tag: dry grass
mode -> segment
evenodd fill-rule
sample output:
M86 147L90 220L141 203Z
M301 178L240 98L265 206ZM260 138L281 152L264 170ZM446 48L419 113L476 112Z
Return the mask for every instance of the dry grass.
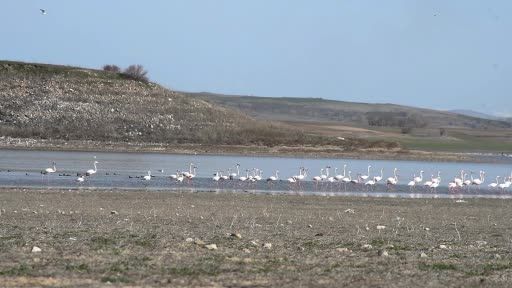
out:
M330 286L364 286L395 287L432 286L436 287L507 286L512 275L510 205L508 200L476 199L457 204L452 200L343 198L201 193L178 193L139 191L69 191L1 190L0 207L4 209L0 218L0 281L10 287L89 285L97 286L113 284L140 286L261 286L265 287ZM187 242L187 238L216 244L219 250L208 250L201 243ZM32 246L41 247L42 253L30 253ZM272 249L263 248L263 243L272 243ZM240 233L243 238L232 237L230 233ZM428 258L419 258L423 252Z

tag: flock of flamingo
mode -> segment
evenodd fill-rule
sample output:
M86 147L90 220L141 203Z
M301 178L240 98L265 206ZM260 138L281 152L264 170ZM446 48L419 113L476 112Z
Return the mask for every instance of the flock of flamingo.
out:
M371 176L371 170L372 166L368 165L366 173L357 173L353 178L352 171L347 169L346 163L342 170L334 167L334 173L331 175L332 167L330 166L320 169L320 174L312 177L311 179L317 190L327 189L331 190L343 187L346 192L347 185L351 185L351 189L372 190L379 184L385 185L388 190L399 184L398 168L394 168L392 177L384 178L384 169L380 169L380 173ZM240 164L236 164L233 168L228 168L227 171L215 171L211 180L218 185L227 181L234 183L251 183L264 180L271 186L278 181L284 181L290 184L290 188L301 188L302 183L307 182L308 170L304 167L300 167L297 174L285 179L280 179L278 169L272 175L266 178L263 177L263 171L257 168L240 170ZM453 192L476 187L477 189L485 183L485 171L479 171L477 179L474 172L461 170L459 175L455 176L447 185L449 190ZM419 188L434 193L441 183L441 172L437 171L437 175L433 175L429 178L424 178L424 171L420 171L418 174L414 174L407 184L411 192ZM191 183L197 174L197 167L194 163L190 163L188 169L178 170L173 174L164 176L172 180L180 183L184 182ZM486 185L491 189L499 189L504 190L509 188L512 183L512 172L509 176L497 176L496 181ZM98 161L93 162L94 169L90 169L83 173L77 173L76 182L81 183L91 176L96 174ZM140 176L129 176L129 178L138 178L144 181L149 181L154 177L149 170L146 175ZM55 161L52 166L40 172L45 175L57 172ZM158 170L162 175L165 170Z

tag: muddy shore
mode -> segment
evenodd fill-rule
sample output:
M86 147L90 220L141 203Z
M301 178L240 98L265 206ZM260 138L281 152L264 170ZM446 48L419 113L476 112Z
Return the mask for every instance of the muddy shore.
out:
M433 152L413 150L387 150L377 149L348 151L335 147L294 147L278 146L274 147L256 146L216 145L184 144L140 143L85 141L71 140L73 141L31 139L4 137L0 137L0 149L38 150L47 151L80 151L103 152L135 152L179 154L195 155L199 154L206 155L232 155L286 157L321 158L338 158L357 159L390 160L430 161L447 162L501 163L512 163L512 158L508 155L471 153Z
M405 199L238 194L232 193L192 193L112 190L90 191L1 189L0 195L0 282L5 287L51 286L56 287L149 286L250 287L339 287L343 286L372 287L506 287L512 274L512 256L511 252L512 220L511 200L473 199L458 202L450 199Z

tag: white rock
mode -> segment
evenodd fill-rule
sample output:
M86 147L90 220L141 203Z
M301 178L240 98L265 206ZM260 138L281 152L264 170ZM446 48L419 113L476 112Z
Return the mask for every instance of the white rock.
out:
M365 250L371 250L373 248L372 245L368 244L363 244L361 248Z
M74 241L78 240L77 239L76 237L70 237L69 240Z
M205 246L208 250L216 250L218 249L216 244L209 244Z
M426 253L422 252L420 255L420 258L427 258L428 257Z
M440 247L438 248L443 249L449 249L447 245L442 244L438 246Z
M352 209L347 209L343 212L346 213L354 214L356 212Z
M310 223L308 226L308 228L312 228L313 227Z
M454 202L459 203L465 203L466 201L462 199L458 199L460 200L457 200Z
M259 246L259 244L255 241L251 241L251 243L250 241L251 245L255 246Z
M341 247L343 248L337 248L336 251L342 253L349 253L353 252L349 249L345 247Z
M430 228L426 227L423 229L426 231L430 231Z
M33 246L32 250L30 251L33 253L37 253L42 251L42 249L36 246Z
M476 244L479 246L483 246L487 245L487 242L485 241L476 241Z
M271 249L272 248L272 244L270 243L264 243L263 246L263 248L267 249Z
M382 225L377 225L376 228L378 230L382 230L386 228L386 226Z
M188 237L190 238L186 238L185 241L186 242L193 242L194 240L195 239Z
M378 255L384 257L389 256L389 253L385 250L380 250L378 254L380 254Z

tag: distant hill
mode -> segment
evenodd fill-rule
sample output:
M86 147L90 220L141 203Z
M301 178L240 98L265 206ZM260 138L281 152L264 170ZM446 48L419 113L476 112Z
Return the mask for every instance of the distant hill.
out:
M471 110L458 109L456 110L450 110L447 112L473 117L485 119L502 121L506 121L506 119L505 119L491 115Z
M233 145L263 145L267 146L282 145L294 146L303 145L315 146L334 145L339 149L351 149L355 147L372 148L376 145L390 145L397 148L397 143L385 142L377 143L355 139L341 141L337 138L306 134L300 130L282 127L278 124L254 119L237 110L167 89L157 84L137 81L129 78L123 74L76 67L6 61L0 61L0 136L40 139L88 140L146 143Z
M360 127L377 126L387 126L394 127L409 126L415 128L421 128L456 127L486 129L491 128L508 128L512 127L511 123L504 121L486 119L449 112L390 104L374 104L339 101L316 98L280 98L216 94L210 93L184 93L224 107L235 108L256 118L261 119L284 121L338 122L342 124Z

